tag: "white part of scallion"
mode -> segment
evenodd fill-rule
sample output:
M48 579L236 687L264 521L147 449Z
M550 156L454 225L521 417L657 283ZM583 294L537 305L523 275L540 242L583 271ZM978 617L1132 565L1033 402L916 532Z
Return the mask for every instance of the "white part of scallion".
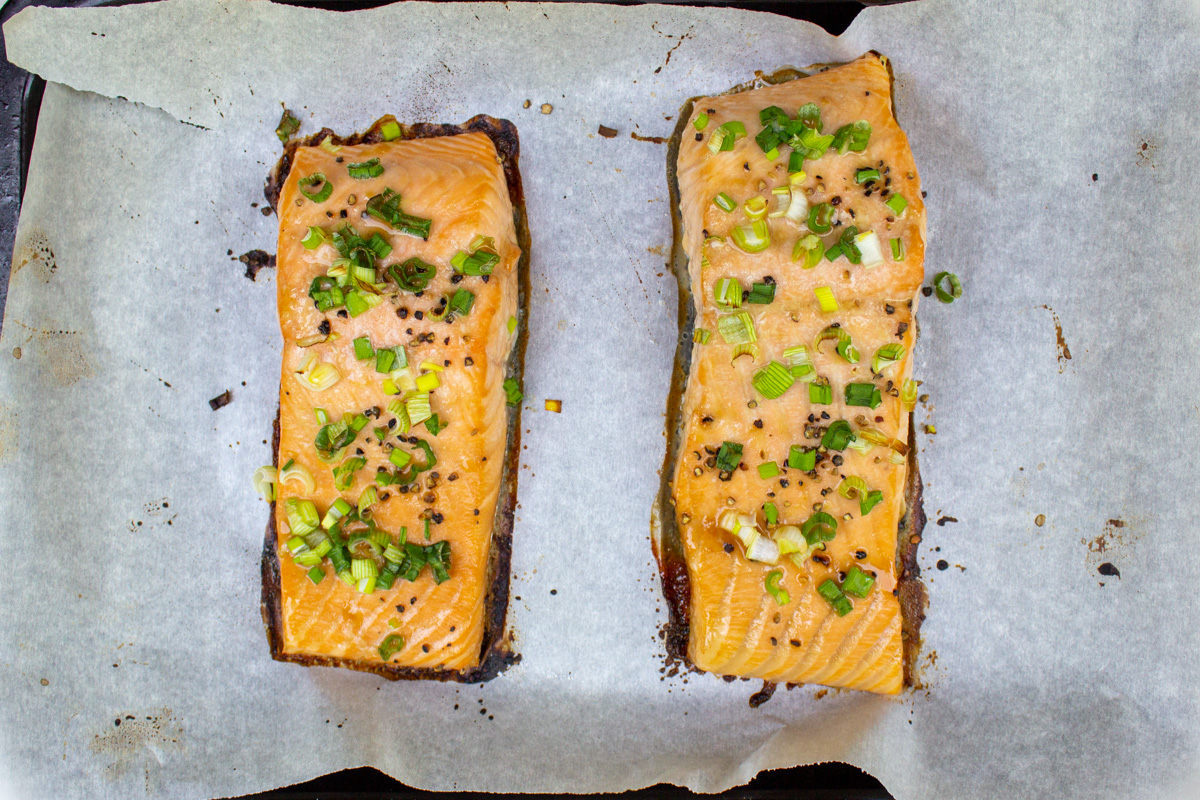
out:
M276 493L276 487L278 480L278 470L273 466L268 465L257 468L252 476L252 484L256 492L267 502L271 502L275 499Z
M861 265L866 268L872 268L884 264L884 259L881 242L877 234L873 230L855 236L855 242L861 253Z
M305 467L293 461L291 465L284 468L279 474L279 484L284 485L293 482L299 482L303 494L310 495L314 492L316 487L314 478L310 471Z

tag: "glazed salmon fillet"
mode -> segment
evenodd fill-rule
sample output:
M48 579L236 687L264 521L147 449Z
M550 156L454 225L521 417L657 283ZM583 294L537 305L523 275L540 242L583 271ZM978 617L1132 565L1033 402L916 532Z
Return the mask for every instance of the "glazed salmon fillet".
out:
M904 679L897 531L905 514L909 417L917 393L911 374L917 293L923 279L925 220L919 180L906 137L893 118L889 71L883 57L873 54L787 83L695 100L690 125L684 126L677 164L683 244L696 314L690 369L682 397L682 432L669 491L690 586L687 656L699 669L723 675L897 693Z
M508 436L505 369L517 337L519 247L506 175L492 139L482 132L404 139L394 122L380 129L395 140L364 144L297 147L279 197L278 310L283 341L277 462L279 470L274 517L278 578L277 658L368 669L393 677L453 676L481 665Z

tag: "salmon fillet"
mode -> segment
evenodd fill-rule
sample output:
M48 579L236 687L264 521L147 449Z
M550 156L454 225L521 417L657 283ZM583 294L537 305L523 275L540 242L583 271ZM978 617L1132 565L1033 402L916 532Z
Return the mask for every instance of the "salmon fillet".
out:
M486 654L489 625L497 618L487 606L507 598L507 559L497 571L497 539L511 529L511 504L504 503L509 456L514 450L505 382L515 342L520 288L518 265L521 261L511 188L493 138L484 130L420 138L385 117L373 130L401 137L332 147L300 146L289 150L290 168L280 190L277 301L283 342L277 456L280 473L264 572L264 607L276 658L365 669L392 677L452 677L473 674ZM311 502L321 523L304 520L305 502ZM339 268L359 281L339 286ZM368 262L374 273L354 272Z
M677 185L697 338L681 401L681 430L668 489L689 587L687 656L697 668L722 675L896 693L904 681L898 530L907 509L909 418L916 387L910 380L917 294L923 278L925 217L917 171L907 141L892 115L890 77L885 59L873 54L787 83L696 100L678 148ZM803 118L812 119L812 103L820 113L820 126L794 147L779 142L774 160L765 151L779 139L765 130L774 118L788 141ZM810 251L833 248L846 238L845 254L805 261ZM723 130L735 140L731 149L710 146ZM831 292L837 310L823 310L816 292ZM794 151L807 149L799 176ZM757 341L738 344L753 329ZM762 202L768 211L755 229Z

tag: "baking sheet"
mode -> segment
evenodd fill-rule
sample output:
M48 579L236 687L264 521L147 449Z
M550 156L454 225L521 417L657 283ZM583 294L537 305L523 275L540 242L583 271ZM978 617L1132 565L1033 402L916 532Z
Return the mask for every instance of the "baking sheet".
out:
M1194 267L1200 252L1193 212L1200 190L1183 163L1196 149L1198 7L1175 1L1129 10L1119 2L1050 6L1038 1L932 0L866 10L840 39L802 22L738 10L550 4L417 4L341 14L241 0L176 0L121 8L23 11L5 26L8 58L48 79L17 241L0 345L0 536L9 611L0 621L0 792L7 796L199 798L252 792L367 763L419 788L545 791L619 790L667 781L710 792L743 782L762 769L839 759L875 774L897 798L1188 797L1198 778L1195 521L1187 511L1197 473L1188 456L1200 445ZM929 518L921 559L931 593L919 690L893 698L797 687L752 710L746 700L761 684L664 672L664 606L648 539L677 323L663 146L629 137L670 135L680 103L782 66L849 59L872 47L895 59L899 111L929 195L928 275L947 269L963 276L965 296L951 307L924 301L915 370L931 400L919 407L921 459ZM534 257L523 442L510 617L522 663L485 686L388 682L370 675L271 662L258 613L258 556L267 510L248 485L254 467L268 462L280 347L270 270L248 282L237 254L274 247L275 219L258 213L281 102L300 113L305 134L327 123L350 132L388 111L407 121L460 121L482 112L518 125ZM214 413L206 401L229 388L234 402ZM545 397L564 400L561 416L540 411Z

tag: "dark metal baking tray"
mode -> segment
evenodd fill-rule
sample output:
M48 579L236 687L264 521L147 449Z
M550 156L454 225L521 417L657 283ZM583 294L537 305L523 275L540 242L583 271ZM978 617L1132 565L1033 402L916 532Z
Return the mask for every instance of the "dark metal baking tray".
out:
M0 65L0 102L8 113L7 123L0 135L0 251L11 255L0 264L0 318L2 322L15 233L45 82L4 60ZM848 764L831 763L764 772L747 784L710 797L737 800L891 800L891 795L872 776ZM371 767L339 771L295 786L247 796L242 800L410 800L459 800L480 795L457 792L428 792L410 788ZM834 1L780 0L776 2L737 2L733 0L684 0L676 5L720 5L774 13L814 22L833 34L841 34L865 5L877 5L896 0ZM127 4L146 0L12 0L0 10L0 25L27 6L72 7ZM672 800L698 796L686 789L663 784L618 795L592 795L637 800L660 798ZM341 10L356 10L385 4L374 0L288 0L287 4ZM547 795L511 795L505 798L543 798ZM637 0L622 0L613 4L632 5Z

